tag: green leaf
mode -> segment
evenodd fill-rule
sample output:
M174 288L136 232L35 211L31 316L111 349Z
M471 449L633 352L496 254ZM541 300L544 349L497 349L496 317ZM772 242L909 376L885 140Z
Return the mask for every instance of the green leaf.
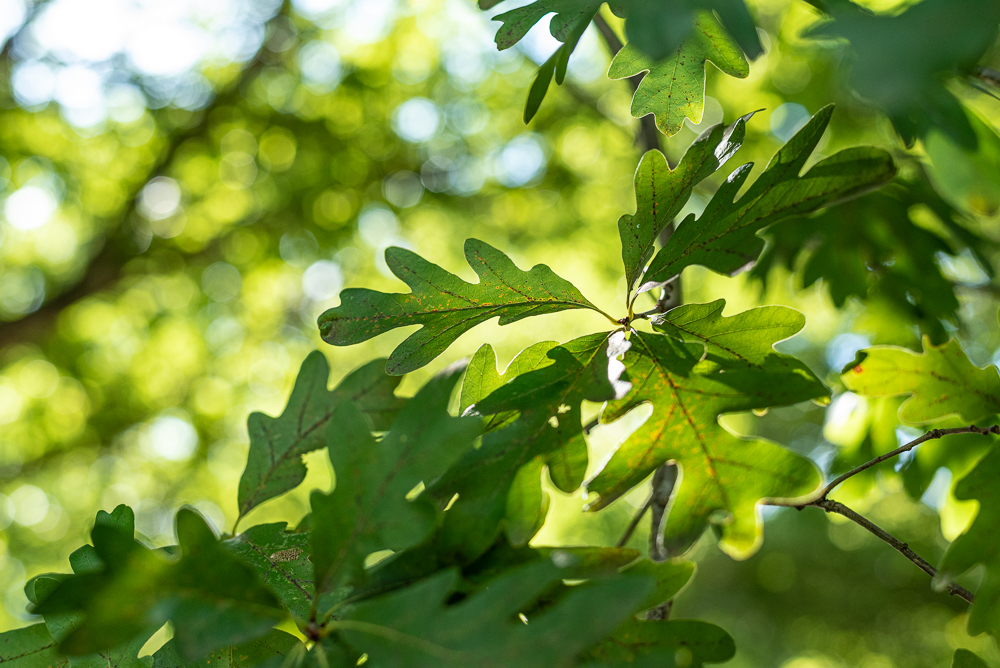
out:
M152 668L238 668L281 668L287 656L297 648L303 647L301 642L294 635L275 629L263 636L235 646L221 648L212 652L206 657L196 661L185 660L178 652L174 640L170 640L159 649L153 656Z
M648 577L611 576L574 587L563 587L564 595L553 604L535 613L534 604L566 576L552 561L531 563L503 574L460 603L445 605L458 583L457 572L448 569L405 589L360 603L344 619L333 624L349 643L369 654L370 660L381 666L405 666L409 668L452 666L543 668L566 664L583 649L614 630L649 594L652 584ZM518 618L518 614L526 614L527 624Z
M823 385L798 360L767 349L802 326L802 316L784 307L763 307L728 318L721 317L722 301L707 305L687 305L669 312L659 327L693 343L684 343L663 334L632 333L632 347L625 355L626 368L635 389L624 399L608 403L601 420L608 423L645 403L653 404L653 415L620 447L586 487L601 496L590 508L601 509L627 492L662 464L673 460L681 467L683 475L662 530L665 550L677 555L689 547L709 522L721 526L721 548L736 558L746 558L759 547L762 527L754 509L757 503L765 497L795 497L812 491L821 481L815 466L807 459L770 442L734 437L717 422L720 415L795 403L829 394Z
M952 668L987 668L987 664L975 654L969 650L962 648L955 651Z
M546 465L555 485L565 492L578 488L586 472L588 457L581 416L581 401L601 402L623 396L629 385L620 381L621 363L616 361L628 344L620 332L613 335L593 334L550 349L547 354L553 363L516 377L470 408L469 412L496 415L519 411L519 418L507 426L484 434L481 447L465 454L429 491L445 503L457 494L458 499L446 514L443 542L456 552L473 558L492 546L502 524L512 522L519 527L515 532L518 543L524 538L523 526L537 522L537 514L518 501L508 502L515 482L520 487L512 492L522 499L532 495L541 501L540 480L534 473L518 474L521 467ZM506 512L517 507L519 514L509 519Z
M52 637L44 624L35 624L30 626L6 632L0 634L0 664L7 668L66 668L70 665L68 659L60 655L57 649L57 641Z
M644 268L652 256L655 244L662 230L668 226L690 197L694 187L725 164L741 146L745 135L746 115L727 128L717 124L698 137L691 145L675 169L671 170L663 154L655 150L646 152L640 162L635 175L636 213L623 215L618 221L626 283L630 295Z
M923 343L924 353L918 353L896 346L879 346L860 352L857 360L844 369L842 380L848 389L859 394L876 397L885 396L911 395L899 409L899 419L912 424L925 424L956 413L968 422L974 422L1000 412L1000 375L996 367L980 368L973 365L955 339L936 347L925 337Z
M735 654L735 645L730 635L717 626L705 622L681 620L673 621L641 621L630 619L623 623L610 639L585 652L581 658L580 668L597 668L601 666L632 666L636 668L663 668L680 667L699 668L706 663L720 663L730 660Z
M287 523L281 522L254 526L236 537L223 541L223 545L253 569L259 579L269 587L297 621L301 623L308 621L308 612L312 601L313 585L313 567L309 560L309 551L312 545L309 532L291 532L286 530Z
M965 533L955 539L949 547L940 565L939 579L949 579L962 574L979 564L986 566L984 576L976 592L969 616L968 630L973 636L986 631L1000 639L1000 553L997 549L997 536L1000 532L1000 497L996 482L1000 476L1000 448L994 446L972 471L958 482L953 493L957 500L978 500L979 510L975 520Z
M642 575L652 577L656 583L656 587L642 605L644 609L653 608L671 599L679 593L695 573L695 564L689 560L675 559L658 562L647 559L640 559L623 568L622 572L631 575Z
M395 328L421 324L422 328L410 336L394 350L386 366L387 374L400 375L424 366L440 354L463 333L477 325L499 315L499 325L509 324L527 317L580 308L598 311L573 285L556 275L546 265L539 265L526 272L517 268L506 255L481 241L470 239L465 244L466 259L482 280L477 284L470 284L407 250L395 247L385 250L386 262L391 271L413 289L410 294L387 294L365 289L350 289L343 291L341 305L325 312L318 320L324 341L337 346L357 344Z
M495 16L493 20L503 22L495 37L498 50L504 50L511 47L521 40L536 23L548 14L555 13L550 24L550 34L561 42L566 42L570 35L583 29L590 23L603 1L587 0L537 0L532 3Z
M355 584L364 579L364 559L371 553L386 549L398 551L418 544L433 532L436 508L423 496L408 501L407 496L421 483L430 483L448 468L464 451L471 450L474 441L481 431L481 421L472 417L451 417L447 410L453 389L465 367L457 363L436 375L409 401L385 436L376 443L361 413L348 401L338 406L328 431L330 456L336 475L335 489L329 494L315 492L311 495L313 556L317 592L326 592L344 583Z
M303 362L284 413L276 419L255 411L248 418L250 445L247 465L239 483L239 508L241 517L258 505L298 486L306 476L302 455L325 446L325 429L335 408L343 401L352 401L361 412L367 415L376 430L385 430L405 402L393 394L400 380L383 374L384 360L374 360L351 373L333 390L327 390L330 371L328 362L322 352L314 351Z
M460 399L460 413L464 415L469 408L517 376L553 363L552 359L547 356L548 351L560 344L553 341L543 341L522 350L501 373L499 369L495 352L491 344L485 344L479 348L470 361L463 382ZM516 411L485 416L484 431L489 431L504 426L516 418Z
M634 94L631 107L632 116L638 118L654 113L659 130L669 136L681 131L685 117L698 124L702 118L705 90L705 64L710 62L727 75L742 79L749 76L749 64L738 46L732 42L711 13L703 12L698 14L690 35L670 56L658 61L648 57L632 41L619 51L613 59L608 74L610 79L622 79L646 72Z
M948 79L970 72L996 40L1000 18L1000 5L992 0L925 0L907 7L905 12L877 15L849 2L832 3L828 10L835 20L822 24L810 31L809 35L847 39L850 44L850 81L859 98L873 102L885 110L906 142L911 145L917 136L924 136L931 127L938 127L959 144L972 149L976 147L976 136L959 103L945 86Z
M174 625L176 648L186 659L193 660L217 648L240 643L266 633L285 615L276 598L259 583L252 570L224 548L204 520L192 510L182 508L176 519L180 550L179 560L171 561L135 541L131 532L106 523L95 525L91 535L95 551L103 566L101 570L70 576L60 581L45 598L41 599L35 611L47 617L52 614L83 613L84 619L61 643L60 650L69 654L89 654L113 648L169 621Z
M653 259L644 276L640 291L645 291L669 282L687 266L701 265L720 273L732 274L756 260L765 244L755 233L787 216L807 214L840 200L856 196L887 182L897 172L891 156L884 151L870 147L850 148L822 160L800 176L802 170L829 123L833 107L827 106L815 115L771 160L766 169L738 200L733 200L750 175L751 162L735 170L715 194L701 216L689 215Z
M627 12L625 31L630 43L653 60L659 60L672 55L689 38L701 16L708 12L714 12L750 59L756 59L763 51L754 22L743 0L673 0L669 3L656 0L625 0L623 3Z

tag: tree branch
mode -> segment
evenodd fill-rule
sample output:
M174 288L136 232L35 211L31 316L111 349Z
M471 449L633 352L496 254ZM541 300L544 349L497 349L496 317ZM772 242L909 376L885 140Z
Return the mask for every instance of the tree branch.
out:
M873 459L839 476L825 486L809 500L797 502L793 500L769 499L765 501L766 505L797 508L816 507L826 511L836 513L853 521L894 548L931 577L937 577L937 570L928 562L918 555L905 543L896 538L863 516L841 503L827 498L830 493L841 484L852 477L880 463L913 449L922 443L948 435L963 434L1000 435L1000 425L985 427L970 425L966 427L939 429L934 429L900 447ZM951 595L960 597L971 604L974 599L973 594L956 584L948 583L944 589Z
M839 502L827 499L823 499L806 505L824 509L825 511L839 514L849 519L863 527L871 533L891 546L933 578L937 576L937 570L925 560L918 555L905 543L899 540L863 516ZM957 596L971 604L974 600L973 594L955 583L948 583L944 588L950 595Z

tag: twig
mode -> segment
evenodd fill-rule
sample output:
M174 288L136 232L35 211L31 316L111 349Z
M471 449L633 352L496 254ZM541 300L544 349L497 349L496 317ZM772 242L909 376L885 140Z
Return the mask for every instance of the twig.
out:
M622 536L616 544L616 547L620 548L625 546L644 515L651 505L653 500L653 496L652 493L645 503L634 516Z
M880 463L913 449L922 443L948 435L963 434L1000 435L1000 425L985 427L970 425L966 427L939 429L934 429L900 447L873 459L839 476L829 483L812 498L805 501L766 500L767 505L797 508L814 507L842 515L858 524L894 548L922 570L933 577L937 577L937 570L928 562L918 555L905 543L896 538L863 516L841 503L827 498L833 490L848 479ZM958 596L971 604L975 598L969 591L953 583L949 583L943 588L951 595Z
M807 505L824 509L825 511L839 514L853 521L866 529L871 533L891 546L922 570L933 578L937 576L937 570L929 563L918 555L905 543L899 540L863 516L839 502L827 499L823 499ZM974 600L973 593L954 583L948 583L944 588L950 595L957 596L971 604Z

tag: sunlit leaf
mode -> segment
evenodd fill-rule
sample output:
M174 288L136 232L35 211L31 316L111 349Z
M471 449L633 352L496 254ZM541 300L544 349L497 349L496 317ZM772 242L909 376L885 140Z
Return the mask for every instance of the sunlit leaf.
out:
M701 265L720 273L731 274L755 261L764 247L764 241L755 233L784 217L809 213L837 201L859 195L888 181L897 172L891 156L881 149L862 147L846 149L820 161L800 176L802 170L826 129L833 111L833 106L827 106L819 112L779 150L762 173L738 200L733 199L749 177L752 162L736 169L715 194L701 216L690 215L679 225L663 248L654 257L642 280L641 291L665 284L688 266Z
M697 124L701 121L705 95L706 63L710 62L727 75L743 79L749 75L749 64L740 49L729 38L711 13L699 13L690 35L672 55L656 62L647 56L632 41L615 55L608 73L610 79L622 79L646 72L633 96L631 108L632 115L637 118L653 113L656 118L656 125L664 134L673 135L680 131L686 118Z
M462 384L460 410L462 414L497 389L517 376L553 363L547 353L559 343L552 341L545 341L534 344L523 350L514 358L502 373L499 371L495 352L491 344L485 344L479 348L470 361ZM506 425L516 417L516 411L485 416L484 431L489 431Z
M386 250L386 262L391 271L413 289L410 294L385 294L366 289L348 289L341 293L341 305L327 311L318 320L324 341L339 346L356 344L396 328L419 324L424 326L395 348L386 365L386 371L396 376L423 367L440 354L465 331L494 317L500 317L499 324L506 325L527 317L580 308L598 311L573 285L556 275L546 265L539 265L526 272L517 268L505 254L480 241L470 238L465 245L465 258L481 279L478 284L470 284L405 249L393 247Z

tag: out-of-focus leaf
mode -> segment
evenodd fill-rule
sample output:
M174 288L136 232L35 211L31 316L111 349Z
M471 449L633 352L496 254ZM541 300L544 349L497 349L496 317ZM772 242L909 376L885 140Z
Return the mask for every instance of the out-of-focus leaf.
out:
M949 578L957 576L980 564L985 566L984 576L975 594L975 598L969 615L968 630L973 636L986 631L996 638L1000 637L1000 553L997 549L997 537L1000 533L1000 495L997 484L1000 474L1000 448L994 446L969 474L958 482L954 490L954 497L961 500L978 500L979 511L973 523L966 532L953 541L941 562L938 578Z
M239 508L241 517L261 503L297 487L305 477L307 471L301 456L325 445L326 427L336 407L343 401L352 401L361 412L368 416L375 430L385 430L405 402L393 394L400 379L387 376L383 371L384 360L374 360L351 373L333 390L327 390L330 371L328 362L321 352L313 351L304 361L284 412L277 419L255 411L248 418L250 445L247 465L239 484Z
M877 15L850 2L831 2L826 9L835 20L825 23L810 31L811 35L846 39L850 43L852 59L850 82L857 93L886 110L900 134L909 145L936 126L956 142L970 148L976 148L976 136L958 101L943 85L949 77L969 73L996 39L1000 22L1000 5L992 0L924 0L895 15Z
M342 403L336 410L328 431L330 458L337 476L333 493L312 492L312 554L317 592L325 592L343 584L356 584L364 578L364 557L383 549L400 550L420 544L434 529L435 511L433 504L424 497L408 500L407 495L421 483L430 483L442 473L465 451L470 450L481 429L481 421L473 417L451 417L447 410L453 388L464 370L464 364L455 364L435 376L409 401L385 436L376 443L361 413L349 402Z
M951 141L944 131L929 131L925 137L924 146L930 159L929 176L942 193L963 210L987 217L995 216L1000 207L1000 138L994 126L984 121L971 111L967 111L966 115L975 135L978 145L976 149L970 149Z
M621 216L618 225L626 282L630 294L654 252L654 245L663 229L670 224L690 197L694 187L717 170L731 158L742 144L745 134L745 124L750 116L744 116L730 126L716 125L698 137L687 150L675 169L670 169L663 154L656 150L645 153L636 171L634 182L636 201L636 213Z
M492 545L509 508L518 507L533 525L538 515L519 504L508 505L508 494L544 498L537 490L541 479L532 475L516 475L535 458L547 466L555 486L565 491L572 491L580 485L586 472L588 458L581 417L581 401L600 402L622 396L629 386L620 380L621 364L617 359L628 344L621 333L588 335L551 349L547 354L553 363L518 376L472 407L477 412L487 415L519 411L520 417L506 427L485 434L481 447L468 453L431 487L431 492L444 502L458 494L458 500L446 513L444 541L459 553L476 557ZM532 490L511 490L513 484L531 486Z
M672 55L689 37L696 28L697 20L707 12L715 12L725 28L752 61L764 52L752 16L743 0L674 0L670 2L661 2L657 0L624 0L622 4L626 13L625 31L630 43L653 60L660 60Z
M439 355L462 334L476 325L498 316L500 325L510 324L527 317L580 308L598 311L573 285L556 275L546 265L539 265L526 272L517 268L505 254L480 241L470 238L465 245L465 257L482 281L477 284L470 284L405 249L393 247L386 250L386 262L391 271L413 289L410 294L387 294L365 289L349 289L342 292L341 305L327 311L318 318L323 340L337 346L353 345L399 327L421 324L421 328L396 347L385 367L388 374L399 375L420 368Z
M566 576L552 561L529 564L499 576L473 596L453 605L446 605L447 597L458 585L458 574L453 570L444 571L407 588L358 604L343 621L333 623L349 643L366 652L378 666L411 668L453 666L548 668L568 664L579 652L611 632L638 608L653 587L650 577L616 576L595 580L576 587L568 587L561 599L537 612L532 609L536 601ZM527 615L527 624L518 618L518 613Z
M960 648L955 651L952 668L987 668L987 664L974 653L964 648Z
M515 377L536 369L554 363L546 354L559 343L552 341L545 341L534 344L523 350L512 360L503 373L499 371L495 352L491 344L485 344L479 348L470 361L463 382L460 401L460 413L465 414L469 408ZM485 416L484 431L491 431L507 424L516 417L516 411Z
M597 646L584 652L578 665L582 668L596 668L606 666L633 666L637 668L662 668L686 666L692 668L699 668L707 663L720 663L730 660L735 654L735 645L730 635L717 626L705 622L681 620L673 621L641 621L630 619L623 623L610 638Z
M183 509L177 513L177 531L180 544L180 559L171 562L135 541L131 532L108 524L96 524L92 533L94 548L103 566L102 570L70 576L60 581L34 610L41 615L83 613L84 619L60 644L60 650L70 654L90 654L116 647L151 628L155 630L168 621L174 625L174 640L178 652L187 659L194 660L215 649L252 639L268 632L284 614L276 598L258 582L252 570L224 548L204 520L194 511Z
M658 562L647 559L640 559L624 567L621 572L631 575L644 575L652 577L656 583L656 587L643 604L643 608L653 608L673 598L688 582L695 573L695 563L680 559L667 560Z
M700 217L689 215L653 259L644 276L640 291L648 290L668 282L686 267L698 264L720 273L731 274L756 260L765 244L755 233L785 217L809 213L837 201L850 198L877 187L888 181L897 172L891 156L884 151L870 147L850 148L822 160L800 176L802 170L829 123L834 107L828 106L821 110L778 151L765 170L741 197L734 202L734 198L749 176L752 162L738 168L718 190Z
M236 646L226 647L211 652L208 656L196 661L185 660L177 651L174 640L170 640L154 653L152 667L157 668L197 668L207 666L211 668L280 668L289 654L296 648L301 647L302 643L294 636L283 631L275 629L263 636Z
M10 631L0 634L0 664L7 668L68 668L69 660L57 652L57 641L52 637L44 624L35 624L30 626Z
M947 339L942 321L956 321L959 304L952 281L945 277L939 265L939 257L971 252L988 278L991 264L983 255L996 244L969 229L967 220L936 193L925 180L897 180L882 190L831 208L805 221L794 219L780 222L768 230L769 245L750 274L766 285L769 269L779 263L790 271L800 269L803 288L822 280L836 306L842 307L851 296L876 304L886 303L897 317L918 324L923 332L940 341ZM914 212L919 210L933 214L935 226L931 230L917 223Z
M857 359L844 369L842 380L848 389L859 394L876 397L887 396L912 395L900 406L899 419L912 424L925 424L956 413L969 423L1000 412L1000 374L995 366L981 369L972 364L955 339L939 346L934 345L925 337L923 343L924 352L918 353L896 346L879 346L859 352Z
M690 35L673 54L663 60L655 61L645 55L634 42L629 42L613 59L608 74L610 79L620 79L646 72L634 94L631 107L632 116L638 118L654 113L659 130L669 136L680 132L685 117L698 124L702 119L705 90L705 64L710 61L725 74L742 79L749 75L749 65L742 52L729 38L711 13L703 12L698 15Z
M281 522L254 526L239 535L224 541L223 545L253 569L261 581L268 585L297 621L306 623L313 594L313 567L309 560L311 541L309 532L293 532L286 530L287 523Z
M682 343L671 336L635 332L624 362L634 389L623 399L608 403L601 420L608 423L645 403L653 403L654 413L617 451L586 487L601 496L591 509L605 507L644 479L665 461L677 461L684 474L662 527L664 547L670 555L686 551L708 523L720 525L722 550L737 558L746 558L758 548L762 529L754 507L764 497L794 497L808 493L821 482L817 469L809 460L768 441L737 438L717 423L721 414L786 405L826 395L828 391L805 366L793 358L766 350L802 325L801 317L785 307L763 307L729 318L720 317L722 303L707 305L687 305L667 313L662 329L699 343Z

